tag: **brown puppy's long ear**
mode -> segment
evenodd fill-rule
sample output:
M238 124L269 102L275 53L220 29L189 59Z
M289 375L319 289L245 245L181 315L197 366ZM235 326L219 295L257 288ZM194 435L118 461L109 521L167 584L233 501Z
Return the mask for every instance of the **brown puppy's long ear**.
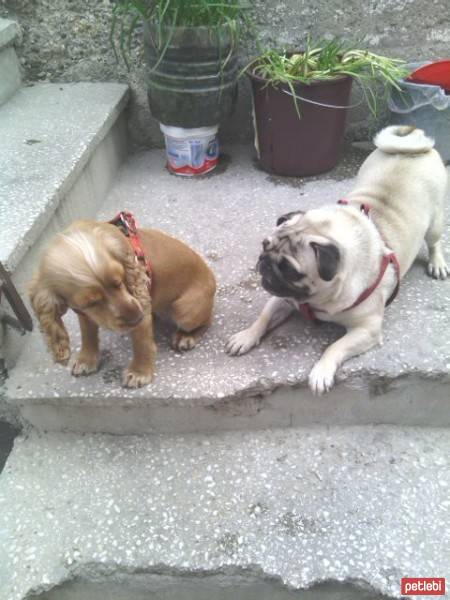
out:
M95 234L101 241L103 247L107 249L115 259L121 263L125 272L125 285L131 295L139 301L144 312L151 315L151 299L148 286L148 278L146 274L145 269L137 260L132 247L123 234L119 232L115 226L109 223L101 223L95 227Z
M37 274L30 285L29 291L31 303L39 322L40 328L56 363L67 364L70 357L70 339L61 317L64 315L68 308L64 301L53 293L41 280Z
M120 259L125 271L125 283L128 290L132 296L138 300L141 305L141 307L146 314L151 314L151 298L148 283L148 278L144 268L137 261L133 251L130 247L126 252L122 253Z
M339 248L333 244L322 244L315 242L309 242L315 254L319 276L325 281L331 281L337 273L340 257Z

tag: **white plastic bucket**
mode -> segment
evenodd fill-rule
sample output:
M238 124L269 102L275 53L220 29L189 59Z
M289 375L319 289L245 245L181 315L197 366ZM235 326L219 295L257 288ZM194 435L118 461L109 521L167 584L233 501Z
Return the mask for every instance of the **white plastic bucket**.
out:
M160 124L160 128L165 137L167 164L170 171L179 175L186 176L193 176L205 174L215 168L218 162L219 153L218 134L218 126L188 129Z

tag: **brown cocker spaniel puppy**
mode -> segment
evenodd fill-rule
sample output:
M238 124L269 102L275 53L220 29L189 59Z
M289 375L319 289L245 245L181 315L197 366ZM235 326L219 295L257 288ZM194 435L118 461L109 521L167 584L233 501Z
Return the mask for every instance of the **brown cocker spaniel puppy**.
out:
M216 287L214 276L202 258L185 244L158 230L138 230L142 245L152 264L152 282L150 295L145 269L137 260L128 238L113 224L90 221L77 221L55 238L46 249L30 287L31 302L56 363L68 364L70 356L70 340L61 318L70 307L78 313L82 344L72 368L73 375L85 375L97 371L100 360L98 329L102 327L121 333L131 333L134 357L123 375L123 386L135 388L148 384L153 380L156 349L154 341L152 313L169 316L178 328L171 342L176 350L187 350L194 347L197 340L210 324Z

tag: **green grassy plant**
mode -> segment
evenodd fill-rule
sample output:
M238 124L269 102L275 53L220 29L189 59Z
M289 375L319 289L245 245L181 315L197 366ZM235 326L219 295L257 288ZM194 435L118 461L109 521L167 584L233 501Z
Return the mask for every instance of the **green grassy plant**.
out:
M377 111L378 97L375 87L381 83L386 92L390 86L400 89L397 81L409 73L403 66L403 61L382 56L369 51L356 48L352 44L336 39L320 44L313 44L309 37L302 52L291 53L268 50L264 52L245 69L267 80L267 85L278 86L286 83L292 93L298 114L300 115L294 85L299 82L308 85L316 81L324 81L331 80L337 77L347 75L356 80L360 85L370 110L375 115Z
M228 26L232 40L237 44L240 23L249 24L247 13L249 5L236 0L118 0L113 12L110 37L117 58L118 60L117 45L124 60L128 67L128 53L133 35L138 25L144 21L157 27L157 37L156 42L159 55L158 65L162 59L169 45L176 27L196 27L201 26L213 29L222 26ZM224 61L228 60L224 56Z

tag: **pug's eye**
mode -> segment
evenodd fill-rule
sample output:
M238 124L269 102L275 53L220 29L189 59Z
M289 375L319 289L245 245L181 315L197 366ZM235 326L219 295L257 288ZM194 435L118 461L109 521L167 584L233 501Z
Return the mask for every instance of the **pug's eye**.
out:
M305 277L304 273L299 273L290 262L286 258L282 258L279 264L279 269L283 276L287 279L293 281L297 281Z

